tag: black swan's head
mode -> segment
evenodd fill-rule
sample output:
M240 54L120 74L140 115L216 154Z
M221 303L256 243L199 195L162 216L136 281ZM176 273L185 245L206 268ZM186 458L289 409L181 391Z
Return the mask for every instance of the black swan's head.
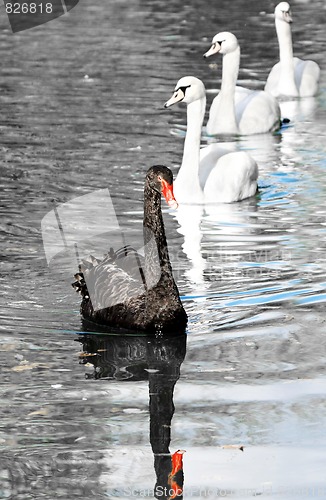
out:
M152 166L147 172L146 179L146 185L155 191L164 196L169 206L173 208L177 208L178 204L174 197L173 190L173 176L172 172L169 168L162 165Z

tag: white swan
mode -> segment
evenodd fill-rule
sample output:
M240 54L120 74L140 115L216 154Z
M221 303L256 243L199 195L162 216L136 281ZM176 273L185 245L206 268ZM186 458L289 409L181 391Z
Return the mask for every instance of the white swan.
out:
M320 69L316 62L309 60L303 60L293 56L291 29L292 20L289 2L280 2L275 9L275 24L279 45L279 51L280 61L274 65L269 75L265 86L265 90L274 96L303 97L309 97L313 96L317 93Z
M253 196L257 190L258 166L247 152L230 152L226 149L216 144L212 144L200 150L201 131L205 113L206 101L206 92L203 82L197 78L190 76L179 79L172 96L165 104L166 108L180 101L187 103L187 126L182 163L174 187L176 197L179 203L208 203L215 202L232 203Z
M204 55L205 58L217 53L223 54L221 91L214 99L211 106L206 129L209 135L220 134L237 134L246 135L272 132L280 128L281 123L280 118L281 117L279 104L275 98L266 92L262 91L255 91L241 87L236 85L238 75L240 60L240 49L237 38L232 33L226 32L221 32L214 36L211 47Z

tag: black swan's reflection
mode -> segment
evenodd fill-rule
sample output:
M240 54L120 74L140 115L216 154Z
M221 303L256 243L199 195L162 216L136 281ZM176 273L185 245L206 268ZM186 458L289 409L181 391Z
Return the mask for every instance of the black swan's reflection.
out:
M154 466L156 474L155 497L164 499L182 498L183 476L182 464L183 450L178 450L171 456L169 449L171 434L171 422L174 412L173 394L175 385L180 376L180 367L184 359L186 351L186 335L171 338L152 338L137 336L126 337L103 335L83 335L78 339L83 345L83 353L80 358L82 364L91 363L94 367L93 373L87 373L86 377L98 379L135 381L148 379L149 383L150 441L154 457Z

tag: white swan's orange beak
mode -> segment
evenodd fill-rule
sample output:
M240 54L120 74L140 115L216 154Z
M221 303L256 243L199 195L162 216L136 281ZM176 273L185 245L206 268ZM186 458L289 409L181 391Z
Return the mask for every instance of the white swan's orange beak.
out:
M171 208L176 209L178 208L178 204L174 196L173 189L173 185L162 179L162 193L165 198L166 201Z
M291 11L285 11L284 13L283 11L283 16L285 21L290 24L293 22L292 15L291 16Z
M175 90L171 98L164 104L164 108L167 108L171 106L176 103L180 102L184 99L185 95L181 88L179 88Z
M221 46L218 42L213 42L209 50L205 53L204 53L203 57L206 58L207 58L219 52L220 52Z

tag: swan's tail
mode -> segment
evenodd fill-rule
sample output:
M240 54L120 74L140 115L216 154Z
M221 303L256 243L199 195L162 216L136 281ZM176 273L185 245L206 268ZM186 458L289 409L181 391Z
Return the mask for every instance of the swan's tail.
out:
M84 279L84 274L81 272L74 274L74 277L76 280L72 285L76 292L80 293L83 299L89 299L89 296L87 287L86 283Z
M79 264L79 272L74 275L75 281L72 285L76 292L80 293L83 299L89 299L89 295L86 283L84 276L84 273L89 271L93 268L97 266L101 261L93 256L91 255L87 258L82 260L81 264ZM107 255L111 256L112 252L114 254L112 247Z

